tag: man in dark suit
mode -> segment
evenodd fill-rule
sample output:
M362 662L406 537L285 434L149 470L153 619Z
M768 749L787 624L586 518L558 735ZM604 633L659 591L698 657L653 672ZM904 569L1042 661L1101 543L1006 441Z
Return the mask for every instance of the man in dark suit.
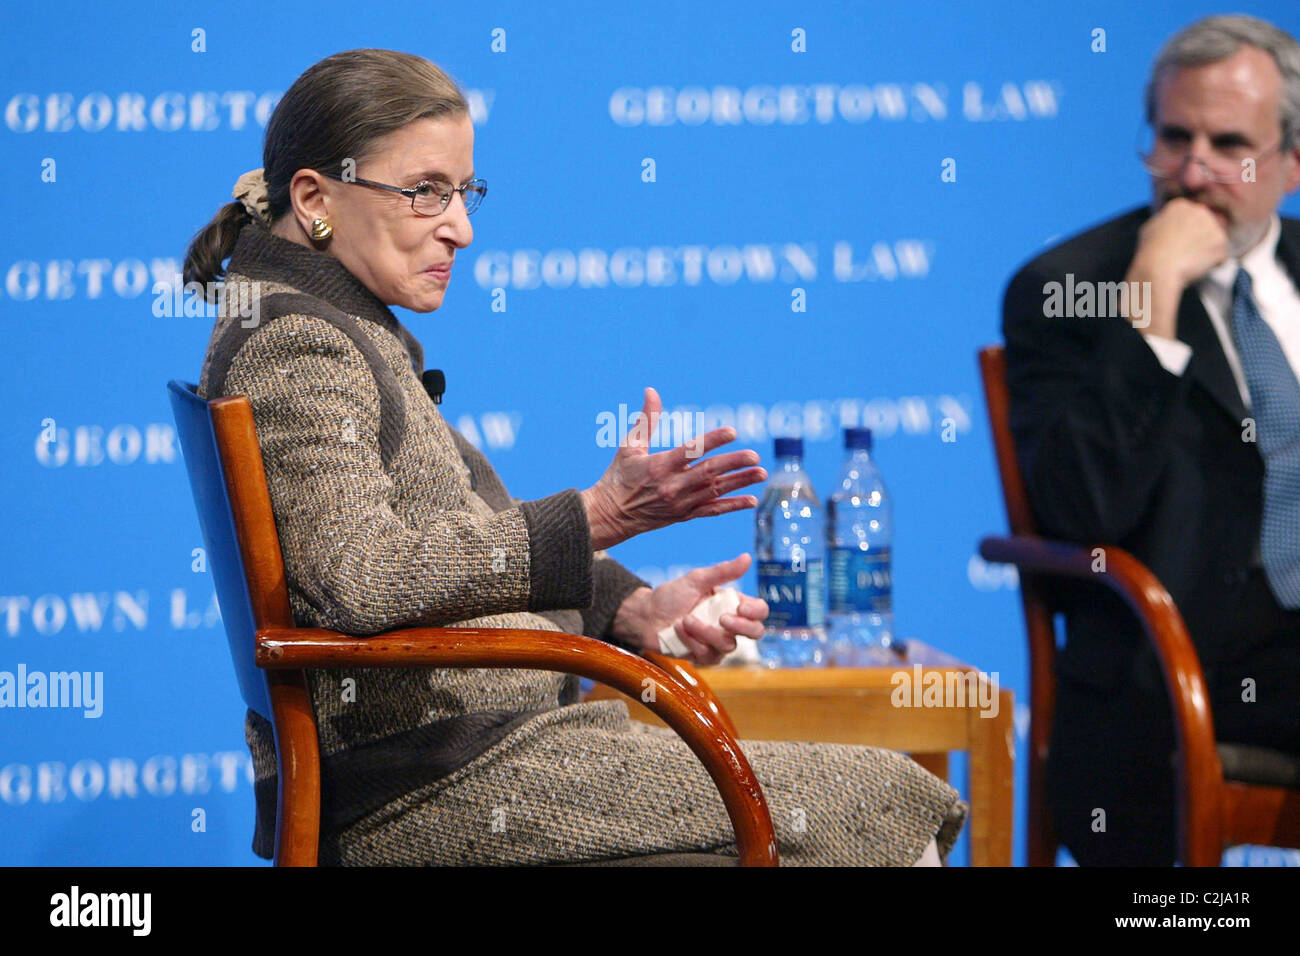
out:
M1300 49L1289 35L1253 17L1233 16L1201 20L1171 38L1156 60L1146 96L1154 140L1143 161L1153 179L1153 204L1120 216L1050 249L1023 268L1006 288L1003 322L1014 438L1040 531L1051 537L1126 548L1150 568L1170 591L1188 626L1207 677L1217 738L1300 754L1300 381L1300 221L1277 216L1281 199L1300 185ZM1058 660L1058 693L1048 766L1048 792L1060 840L1083 865L1170 864L1176 851L1170 707L1156 659L1131 612L1102 587L1086 584L1065 592L1067 643Z

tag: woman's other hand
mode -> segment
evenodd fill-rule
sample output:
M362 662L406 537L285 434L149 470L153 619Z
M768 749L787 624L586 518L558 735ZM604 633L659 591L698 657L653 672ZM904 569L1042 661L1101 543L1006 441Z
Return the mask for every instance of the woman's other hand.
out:
M643 532L682 521L757 507L757 497L750 495L724 497L728 492L766 480L766 470L757 466L761 457L753 450L734 451L708 458L702 456L737 437L734 427L722 427L694 437L674 449L651 454L649 448L662 406L657 391L647 386L640 422L630 430L602 479L582 493L590 525L593 550L605 549Z
M737 557L710 567L699 568L652 589L642 587L628 595L616 614L613 624L614 634L642 650L661 651L658 634L663 627L671 625L690 652L689 659L698 665L711 666L735 648L737 634L761 640L769 610L765 600L742 594L736 614L722 614L716 626L689 616L691 611L717 588L743 576L751 564L750 554L743 553Z

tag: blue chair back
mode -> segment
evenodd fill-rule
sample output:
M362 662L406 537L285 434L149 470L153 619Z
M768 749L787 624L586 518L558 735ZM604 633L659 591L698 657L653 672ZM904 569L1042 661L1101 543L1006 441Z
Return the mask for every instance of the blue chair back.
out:
M217 597L242 697L248 707L267 719L271 719L267 672L257 667L255 661L255 638L257 626L224 468L219 449L210 403L198 396L195 384L172 379L168 387L181 450L186 466L206 550L207 565L213 576Z

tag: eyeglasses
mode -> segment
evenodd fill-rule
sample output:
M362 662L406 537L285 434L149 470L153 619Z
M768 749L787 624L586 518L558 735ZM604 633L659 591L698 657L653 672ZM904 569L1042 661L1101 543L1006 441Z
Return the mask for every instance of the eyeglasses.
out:
M359 178L345 179L338 174L326 172L322 173L338 181L363 185L399 193L410 198L412 210L418 215L429 217L437 216L445 211L455 193L460 193L467 213L472 214L482 203L487 191L486 180L473 179L458 187L441 180L424 180L411 187L399 187Z
M1154 145L1147 149L1139 148L1138 154L1144 168L1154 177L1162 179L1179 178L1188 160L1199 165L1205 178L1215 183L1226 184L1253 181L1253 176L1247 177L1246 172L1276 152L1281 152L1282 140L1267 149L1257 152L1244 143L1213 147L1210 158L1191 157L1190 140L1183 132L1170 131L1156 137Z

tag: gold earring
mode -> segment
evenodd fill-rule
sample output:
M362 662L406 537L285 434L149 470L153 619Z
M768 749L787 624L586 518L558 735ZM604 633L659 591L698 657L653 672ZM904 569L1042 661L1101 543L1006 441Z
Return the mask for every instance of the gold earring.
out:
M332 235L333 229L326 219L316 218L312 220L311 231L311 238L318 241L327 239Z

